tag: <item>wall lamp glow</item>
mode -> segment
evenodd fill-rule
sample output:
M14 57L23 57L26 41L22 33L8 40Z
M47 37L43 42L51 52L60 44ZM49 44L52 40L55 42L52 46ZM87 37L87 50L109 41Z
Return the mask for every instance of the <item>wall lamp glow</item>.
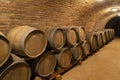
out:
M116 12L120 9L116 8L112 8L111 10L112 12Z
M118 13L118 16L120 16L120 13Z

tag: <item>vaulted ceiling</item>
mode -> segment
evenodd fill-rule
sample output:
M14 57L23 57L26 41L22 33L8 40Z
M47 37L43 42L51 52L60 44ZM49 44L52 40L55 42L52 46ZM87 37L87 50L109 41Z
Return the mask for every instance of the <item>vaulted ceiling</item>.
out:
M8 31L11 27L13 27L21 25L28 25L39 28L44 31L45 30L51 27L55 27L72 26L83 26L88 31L93 31L100 30L104 29L106 25L109 21L115 17L117 17L114 22L111 22L115 25L119 24L119 20L117 16L119 16L120 14L120 0L0 0L0 26L5 27L1 29L4 32ZM115 27L114 25L113 27Z

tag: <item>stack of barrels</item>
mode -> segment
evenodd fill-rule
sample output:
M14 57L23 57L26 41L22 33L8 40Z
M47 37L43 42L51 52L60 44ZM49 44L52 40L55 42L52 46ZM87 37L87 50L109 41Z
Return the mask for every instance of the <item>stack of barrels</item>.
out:
M91 47L91 50L89 51L94 52L96 51L102 47L106 44L110 42L110 41L114 39L114 30L112 29L105 29L102 31L96 31L91 33L87 33L87 39Z
M23 80L30 80L31 74L31 70L28 64L20 58L17 56L11 53L12 48L11 46L11 42L9 40L4 34L0 33L0 80L16 80L14 79Z
M65 69L77 61L78 62L82 60L84 56L88 56L92 51L96 51L97 49L102 47L114 38L114 30L112 29L106 29L103 31L94 32L89 34L88 35L83 27L76 27L76 26L61 28L62 27L54 28L50 28L48 31L44 32L40 30L33 27L27 26L19 26L12 29L8 32L6 36L4 34L0 33L0 70L0 80L16 80L14 79L21 80L42 80L42 78L45 78L55 73L56 72L58 68Z
M29 59L29 58L31 59L36 58L41 55L42 55L46 48L47 44L47 39L44 33L41 31L32 27L26 26L19 26L21 27L17 27L12 29L8 32L7 36L7 38L4 34L0 33L0 45L1 43L0 50L0 70L1 68L0 73L0 80L16 80L14 79L23 80L30 80L31 76L31 69L28 63L24 60L22 59Z

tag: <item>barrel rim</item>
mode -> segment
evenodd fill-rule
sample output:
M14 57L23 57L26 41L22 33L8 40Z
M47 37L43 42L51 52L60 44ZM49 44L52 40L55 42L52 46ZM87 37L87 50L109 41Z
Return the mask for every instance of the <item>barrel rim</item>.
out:
M3 40L4 38L4 41L8 43L9 50L8 53L7 57L6 57L4 61L3 59L3 61L0 65L0 67L5 64L5 62L9 59L11 51L11 46L10 42L6 36L2 33L0 31L0 36Z
M108 29L106 29L104 30L106 37L106 41L109 42L109 36Z
M45 41L44 39L45 43L43 50L39 53L42 53L34 56L32 56L25 52L25 49L26 41L28 37L29 36L33 33L35 32L39 32L43 34L45 38L47 36L44 34L45 33L37 29L32 28L34 29L27 32L27 33L22 39L19 45L20 45L20 48L23 49L24 52L26 56L33 58L35 58L41 55L45 50L47 46L47 37L46 39Z
M58 50L62 48L63 48L63 47L65 44L66 39L64 34L65 34L63 29L61 28L55 28L53 29L51 30L53 31L50 31L48 40L50 45L53 47L51 48L58 49ZM52 45L54 45L53 38L55 34L53 34L57 32L58 31L62 31L64 41L63 39L63 45L61 47L57 48L54 46Z
M89 55L91 52L90 53L91 48L89 43L86 39L85 42L84 40L82 46L85 46L86 42L89 46L89 53L86 54L83 48L83 52L85 55Z
M70 66L70 64L72 60L72 52L71 52L69 48L66 47L62 49L58 55L57 53L57 61L59 66L63 68L67 67L69 64ZM71 56L70 63L64 66L61 66L61 64L60 59L63 52L67 50L69 50L71 53L71 54L70 58Z
M110 35L109 33L110 37L110 40L112 40L112 29L110 29Z
M107 41L106 40L106 36L104 30L102 33L103 43L103 45L105 45Z
M85 39L86 41L87 34L86 36L86 31L84 27L78 27L83 30L85 34ZM80 37L80 40L83 41L85 40L81 40L81 38Z
M73 45L77 43L77 39L78 35L76 30L75 27L69 27L71 28L67 28L65 32L66 32L66 42L71 45ZM76 39L75 43L71 43L68 38L68 34L69 36L68 31L71 31L69 30L74 30L74 31L76 35Z
M46 53L40 56L41 57L36 59L38 59L38 62L36 64L35 73L39 75L39 76L46 77L53 73L55 69L57 63L55 54L51 52L47 51ZM50 54L54 55L55 59L55 63L53 69L48 73L50 74L43 75L45 74L41 74L39 71L38 73L39 65L40 61L41 63L41 58L43 58L48 55Z
M82 57L83 56L83 52L82 48L81 43L77 43L71 48L72 54L74 59L76 60L80 60ZM79 46L80 47L82 52L80 56L77 58L75 58L75 55L73 53L76 52L74 53L78 52L74 49Z
M93 39L95 36L96 40L96 45L98 45L97 40L97 36L95 32L94 31L91 37L91 41L90 39L91 46L93 43ZM92 50L94 50L93 46L92 45ZM95 48L95 50L96 50L96 49Z
M4 70L3 71L0 75L0 76L5 75L2 77L0 77L0 79L4 77L7 73L7 71L14 67L15 66L19 64L25 64L28 68L29 72L30 72L28 76L28 80L30 79L31 75L31 70L28 64L25 62L21 60L22 61L15 61L12 63Z
M106 42L107 43L108 43L107 34L107 32L105 32Z
M104 44L102 37L102 32L98 31L96 34L97 36L97 42L99 47L103 46ZM100 41L100 37L102 41L102 44L100 44L100 43L99 39Z

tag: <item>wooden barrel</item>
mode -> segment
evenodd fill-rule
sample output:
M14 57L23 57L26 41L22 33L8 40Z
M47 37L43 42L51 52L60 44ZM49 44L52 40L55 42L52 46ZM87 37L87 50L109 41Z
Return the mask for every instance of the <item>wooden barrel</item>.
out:
M59 28L54 28L53 30L53 28L49 30L47 34L48 38L47 36L48 40L48 48L52 49L56 49L56 50L60 49L64 46L66 38L65 39L65 34L63 29Z
M110 31L110 29L108 29L108 31L109 41L111 41L110 36L111 36Z
M108 30L109 36L109 40L111 41L112 40L112 36L111 29Z
M11 43L12 47L14 53L19 55L22 56L27 57L25 56L29 57L34 58L42 54L45 49L46 49L47 43L47 39L44 33L41 31L35 28L27 26L18 26L20 27L16 27L10 30L7 36L8 36L9 39Z
M42 78L38 76L37 76L33 79L36 80L42 80Z
M70 49L68 48L63 48L60 52L59 54L56 54L58 66L62 67L63 68L68 67L70 65L72 58L72 53Z
M93 33L88 33L87 36L87 41L89 42L91 49L91 51L96 51L98 49L97 36L95 32L91 32Z
M0 32L0 67L7 61L9 57L11 52L11 48L10 43L8 39L5 35Z
M114 37L114 29L111 29L109 30L110 34L110 39L111 41Z
M86 33L84 28L82 27L76 27L76 29L78 36L78 41L82 41L86 40Z
M110 42L111 40L112 34L111 33L111 29L108 29L109 39Z
M69 28L65 28L66 41L66 45L72 45L72 46L77 43L78 37L77 32L75 28L76 27L71 27Z
M105 31L107 43L110 41L109 33L108 29L103 30Z
M84 42L83 40L82 46L84 55L89 55L90 53L90 45L87 41L86 39Z
M83 51L82 48L81 43L77 43L71 48L73 59L76 60L81 60L83 55Z
M110 39L111 41L114 37L114 29L109 29L109 33Z
M0 80L30 80L31 72L29 65L24 61L22 60L18 57L12 54L11 57L10 57L8 62L1 67L0 68Z
M98 31L96 32L97 36L97 40L99 48L103 46L104 45L103 41L102 37L103 39L102 34L102 32L100 31Z
M56 74L55 80L62 80L62 75L58 74L57 76Z
M102 33L102 37L104 46L107 42L106 35L106 34L103 30Z
M33 70L33 74L34 73L37 75L44 77L46 77L53 73L55 69L56 65L56 57L54 53L47 51L49 52L45 52L44 54L37 58L33 60L30 60L28 63L30 64L31 68Z
M114 39L115 34L115 30L113 28L112 30L112 39Z

